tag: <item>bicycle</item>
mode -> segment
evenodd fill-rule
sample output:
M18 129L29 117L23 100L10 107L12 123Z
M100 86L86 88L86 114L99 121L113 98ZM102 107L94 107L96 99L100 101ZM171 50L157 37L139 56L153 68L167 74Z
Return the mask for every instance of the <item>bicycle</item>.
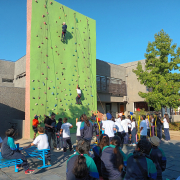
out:
M14 123L10 122L8 123L12 126L10 128L14 129L15 133L14 134L14 139L17 139L18 138L18 134L17 123Z

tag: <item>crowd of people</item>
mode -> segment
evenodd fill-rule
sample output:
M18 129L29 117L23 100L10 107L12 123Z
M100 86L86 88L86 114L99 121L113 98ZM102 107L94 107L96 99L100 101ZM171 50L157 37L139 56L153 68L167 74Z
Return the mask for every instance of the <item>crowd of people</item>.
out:
M116 119L110 113L104 114L101 120L93 114L91 118L87 118L86 114L82 114L79 119L76 119L77 132L76 133L77 145L74 154L67 160L67 169L66 174L67 180L82 179L122 180L120 179L128 180L135 179L142 180L147 179L162 180L162 173L166 168L166 158L163 150L158 147L161 141L162 135L158 132L161 136L160 138L155 136L150 137L150 127L148 123L152 123L151 128L155 128L153 125L155 121L152 114L150 117L150 122L145 115L141 115L141 121L140 126L138 127L135 119L130 116L126 117L119 113ZM56 125L55 115L53 112L50 117L46 116L44 120L45 127L38 127L39 122L37 115L33 120L32 124L34 132L34 141L28 146L23 148L26 149L36 145L39 150L45 149L49 149L49 152L46 157L48 161L48 164L51 164L51 149L61 150L66 154L68 147L70 152L74 148L72 147L70 129L74 126L70 123L69 123L67 118L59 118ZM35 171L30 169L26 158L16 147L13 139L14 133L14 129L8 129L6 132L6 136L2 143L1 152L2 157L6 159L22 159L23 163L19 166L17 168L23 167L26 175L32 173ZM165 113L163 121L159 118L156 123L158 127L158 123L164 124L164 128L166 140L170 140L168 125L169 119ZM136 147L133 153L126 156L122 149L123 145L127 145L130 144ZM98 144L91 146L91 141L95 133ZM139 127L140 138L137 144L137 131ZM93 153L89 153L92 148ZM36 137L37 131L39 135Z

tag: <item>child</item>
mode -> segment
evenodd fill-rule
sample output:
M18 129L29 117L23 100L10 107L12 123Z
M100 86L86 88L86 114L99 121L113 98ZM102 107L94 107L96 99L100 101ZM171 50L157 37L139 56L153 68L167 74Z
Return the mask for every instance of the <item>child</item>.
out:
M67 123L67 119L66 116L63 120L63 123L65 124L62 124L60 132L61 135L63 131L63 136L62 134L63 140L63 147L64 147L63 151L66 152L67 150L67 142L69 146L69 150L72 151L72 146L70 134L70 130L68 129L70 129L74 126L72 125L73 124Z
M154 163L156 167L157 171L157 180L162 180L162 173L166 168L166 158L164 153L162 149L158 148L158 147L160 143L160 139L158 137L154 136L149 138L149 142L151 143L152 147L151 152L150 150L150 155L151 159Z
M127 162L126 173L124 180L136 179L141 180L147 179L156 180L157 175L157 171L155 166L152 160L148 158L151 148L151 144L145 139L143 139L138 142L136 150L128 156Z
M132 123L131 119L131 115L128 115L129 122L128 127L129 140L129 144L131 144L131 135L132 137L131 132L131 123Z
M63 151L63 144L62 135L60 135L60 132L62 124L62 118L60 118L59 117L58 122L56 126L57 134L56 132L57 140L57 150L59 150L61 144L61 151Z
M48 138L46 134L44 132L44 127L38 127L38 134L39 134L32 143L28 146L23 149L31 148L29 147L34 146L36 145L39 151L40 150L45 149L49 149L50 147L48 142ZM48 164L51 164L51 161L50 150L46 157L48 161Z
M136 139L137 129L137 125L134 117L133 116L131 125L132 131L131 129L132 140L133 146L136 146Z
M76 104L82 104L80 100L81 96L81 91L79 86L77 85L76 91L77 89L77 94L78 94L76 98Z
M32 126L34 131L34 135L33 140L35 139L37 132L37 127L39 123L38 118L38 116L36 115L33 120L32 122Z
M102 160L101 166L101 170L102 176L104 180L122 180L122 177L121 177L123 169L123 157L120 151L119 147L120 143L114 143L117 146L111 145L109 145L108 138L104 136L100 144L100 147L102 151L101 156L101 162ZM111 142L116 140L118 138L120 142L120 139L117 135L116 138L113 137Z
M99 144L99 138L101 134L102 125L102 121L101 123L100 118L97 118L97 123L95 120L94 125L96 136L97 141Z
M62 31L62 36L61 41L65 41L65 38L67 26L65 22L63 22ZM64 36L64 37L63 38L63 36Z
M165 136L165 140L168 141L170 140L169 127L169 121L170 123L168 114L164 114L164 118L163 121L160 121L163 123Z
M80 130L81 134L81 138L88 140L90 143L93 136L93 123L89 120L88 119L86 115L87 114L83 114L82 116L83 118L83 122L81 124Z
M30 174L34 172L34 170L30 170L29 167L26 157L22 154L20 152L16 147L16 145L15 145L13 137L15 133L15 130L12 128L11 128L6 131L6 136L3 141L2 145L1 154L4 159L20 159L24 162L21 165L23 168L25 172L25 174ZM20 166L17 166L17 168L20 168Z
M78 142L81 138L81 132L80 131L81 123L83 120L83 118L81 114L80 120L78 123L78 118L76 118L76 127L77 125L76 138Z
M70 157L67 161L66 179L66 180L70 180L87 179L99 179L99 175L97 169L97 168L93 160L88 154L88 153L90 149L90 145L88 141L83 139L79 140L81 141L78 141L76 150L77 152Z

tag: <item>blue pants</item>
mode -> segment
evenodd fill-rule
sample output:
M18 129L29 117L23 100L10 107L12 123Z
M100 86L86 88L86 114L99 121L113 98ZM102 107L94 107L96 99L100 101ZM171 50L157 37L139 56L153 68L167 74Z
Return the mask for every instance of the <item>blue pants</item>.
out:
M162 139L162 126L160 125L158 126L157 127L157 137L160 139Z
M81 103L80 97L81 99L81 94L78 94L76 98L76 103L79 104Z
M124 144L128 144L129 136L128 132L126 132L126 135L124 137Z
M136 128L134 128L131 132L132 138L131 139L132 143L135 143L136 145L136 137L137 131L136 133Z
M169 128L164 128L165 138L165 140L170 140Z
M61 136L57 136L57 148L61 148L59 147L63 148L63 141L62 134Z

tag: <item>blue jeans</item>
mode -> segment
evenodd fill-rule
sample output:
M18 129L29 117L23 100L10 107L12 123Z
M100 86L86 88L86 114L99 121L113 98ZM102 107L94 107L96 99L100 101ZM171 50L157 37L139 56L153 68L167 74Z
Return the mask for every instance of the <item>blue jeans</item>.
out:
M157 126L157 137L160 139L162 139L162 125L158 125L160 126Z
M62 134L61 136L57 136L57 148L61 148L59 147L63 148L63 141Z
M137 134L136 129L135 127L131 132L132 138L131 139L132 143L135 143L136 145L136 132Z
M146 140L146 136L142 135L140 137L141 140Z
M126 132L126 135L124 137L124 144L128 144L129 136L128 132Z
M165 138L165 140L170 140L169 128L164 128Z

